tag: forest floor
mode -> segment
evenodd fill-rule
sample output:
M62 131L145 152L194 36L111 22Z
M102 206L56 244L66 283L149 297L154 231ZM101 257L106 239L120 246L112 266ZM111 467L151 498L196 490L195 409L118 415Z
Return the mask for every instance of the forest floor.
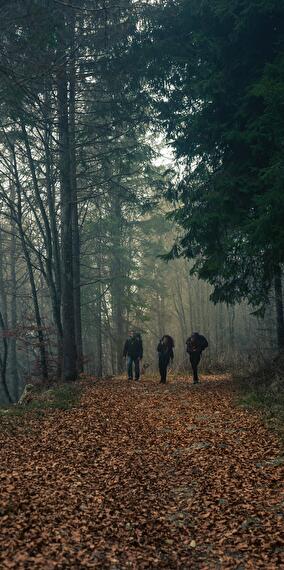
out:
M161 387L156 379L143 379L141 383L129 382L122 378L86 384L77 406L66 410L47 409L1 420L0 448L0 569L67 569L94 568L116 570L129 569L266 569L284 568L284 499L283 480L284 460L277 435L266 428L259 414L235 405L235 388L229 376L203 377L200 385L194 387L188 379L182 378Z

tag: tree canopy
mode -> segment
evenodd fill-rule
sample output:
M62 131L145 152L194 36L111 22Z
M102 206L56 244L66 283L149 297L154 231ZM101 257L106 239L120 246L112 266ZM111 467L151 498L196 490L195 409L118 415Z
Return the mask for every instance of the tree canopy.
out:
M172 255L184 255L195 260L193 271L214 285L213 301L225 300L230 303L245 298L256 307L262 308L267 304L276 269L283 261L283 221L284 215L283 170L284 40L284 7L280 2L268 0L192 1L177 0L162 3L153 10L141 38L136 43L133 53L140 56L140 72L151 96L157 119L164 127L177 157L182 163L182 175L180 181L169 189L168 197L177 207L172 216L186 231L173 250Z
M272 298L276 301L276 317L279 348L284 346L284 330L282 290L283 240L284 28L284 8L277 0L202 0L176 0L99 2L85 1L32 0L2 2L0 120L0 326L1 332L0 369L3 390L9 399L6 377L16 379L10 388L15 399L27 370L48 383L51 378L76 379L87 365L92 367L97 375L123 370L122 341L132 325L156 340L174 317L183 344L189 323L200 322L206 327L205 310L200 308L202 291L209 321L208 291L213 301L229 304L248 302L258 315L263 315ZM192 295L193 274L210 283ZM161 258L183 258L191 262L167 266ZM234 312L227 308L228 336L233 339L232 326ZM23 345L27 348L21 371L18 357ZM216 315L216 331L222 320L223 304ZM166 146L170 149L170 161L161 157Z

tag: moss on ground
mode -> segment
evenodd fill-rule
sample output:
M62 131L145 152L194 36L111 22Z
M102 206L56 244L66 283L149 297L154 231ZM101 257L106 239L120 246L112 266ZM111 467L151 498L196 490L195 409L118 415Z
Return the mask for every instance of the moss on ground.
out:
M275 429L280 435L284 443L284 374L279 375L271 374L270 377L266 374L260 373L255 375L253 377L237 379L238 387L240 388L239 399L238 403L242 406L248 409L256 409L262 411L265 421L268 423L269 427Z
M28 413L33 412L39 417L44 414L46 410L60 409L61 410L70 410L78 404L82 390L82 385L77 382L73 383L61 383L46 389L36 388L31 392L30 399L27 403L7 405L0 408L0 418L22 416Z

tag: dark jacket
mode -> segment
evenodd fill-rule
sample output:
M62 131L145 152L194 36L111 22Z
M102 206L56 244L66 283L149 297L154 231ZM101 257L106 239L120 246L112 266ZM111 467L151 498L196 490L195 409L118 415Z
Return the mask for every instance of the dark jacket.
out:
M125 356L129 356L134 359L141 358L143 357L143 346L142 342L141 337L131 337L126 340L124 347L123 354L124 358Z
M161 339L157 347L157 350L159 354L159 358L168 362L174 359L173 346L173 342L163 343L162 340L164 339ZM169 337L171 340L172 341L171 337Z
M186 340L187 351L189 354L196 353L202 354L201 353L204 349L208 347L208 343L205 337L204 336L197 333L194 334Z

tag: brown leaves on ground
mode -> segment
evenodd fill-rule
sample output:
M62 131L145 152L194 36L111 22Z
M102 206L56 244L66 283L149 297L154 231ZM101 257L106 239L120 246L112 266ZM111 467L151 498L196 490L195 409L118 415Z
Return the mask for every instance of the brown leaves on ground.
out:
M217 569L221 568L248 569L263 568L267 570L284 567L283 517L284 513L283 468L277 437L266 430L258 415L233 406L233 387L226 377L218 377L194 387L184 379L162 387L154 379L131 384L124 379L103 381L86 388L79 407L66 411L45 411L41 419L30 413L1 434L0 568L65 569L91 568L112 569Z

